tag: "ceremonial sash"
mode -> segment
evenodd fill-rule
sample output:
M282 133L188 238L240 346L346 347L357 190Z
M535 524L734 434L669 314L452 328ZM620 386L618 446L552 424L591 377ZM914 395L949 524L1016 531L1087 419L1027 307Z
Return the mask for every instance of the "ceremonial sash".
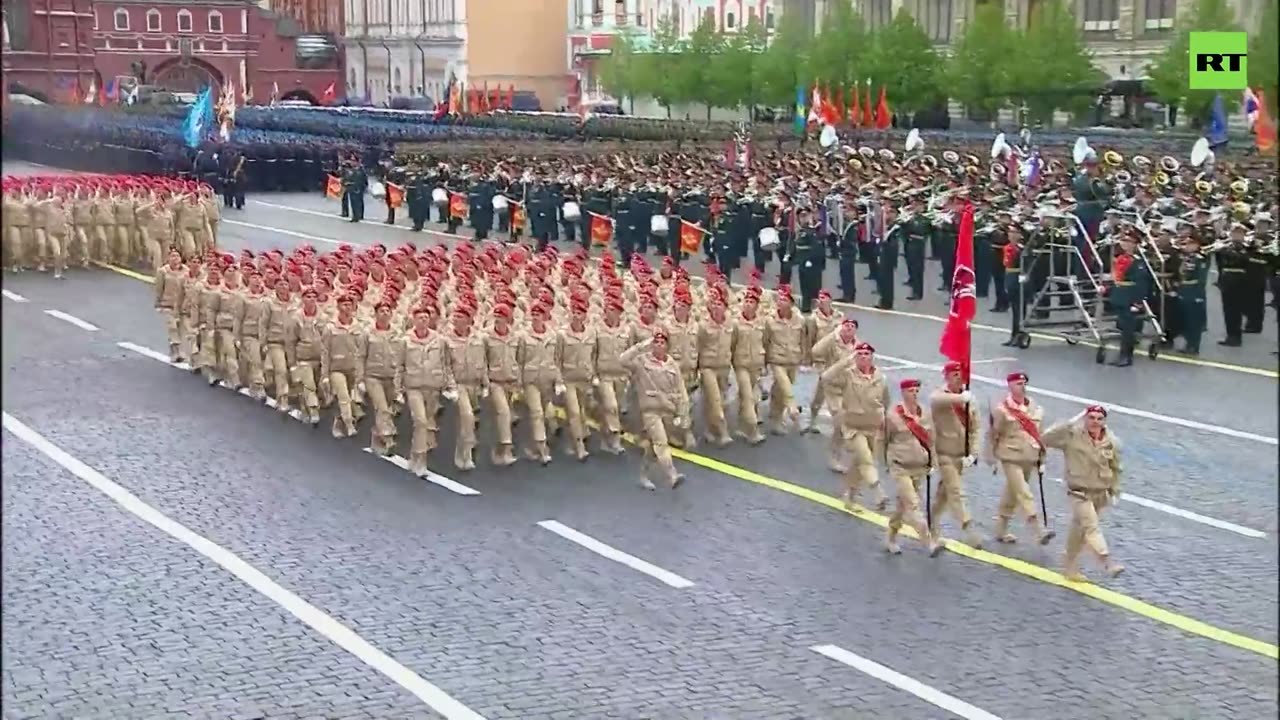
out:
M1112 267L1113 280L1117 283L1124 282L1128 270L1134 261L1132 255L1118 255L1113 258Z
M967 403L965 404L956 404L952 406L953 410L962 426L967 430L969 430L969 421L970 419L968 409L969 407Z
M913 417L907 413L904 406L900 404L896 406L895 411L908 429L926 451L931 451L931 443L928 431Z
M1019 425L1026 434L1031 437L1034 446L1038 449L1042 449L1043 447L1040 433L1033 420L1019 407L1014 403L1011 396L1004 401L1004 407L1006 411Z

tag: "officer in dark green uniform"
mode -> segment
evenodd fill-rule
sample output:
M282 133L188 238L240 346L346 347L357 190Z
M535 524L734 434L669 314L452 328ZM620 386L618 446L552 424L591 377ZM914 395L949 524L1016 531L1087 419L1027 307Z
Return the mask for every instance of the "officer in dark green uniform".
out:
M628 194L627 199L629 213L630 229L635 251L643 254L648 253L652 212L652 206L645 188L641 187Z
M493 227L494 214L493 201L495 191L493 185L486 179L477 177L470 183L467 194L468 210L468 219L474 231L476 240L486 240Z
M932 240L940 261L941 277L941 282L938 289L945 292L949 291L954 276L956 248L958 244L959 220L959 213L952 208L948 208L941 218L932 227ZM945 302L950 303L949 295Z
M1221 294L1222 306L1226 336L1218 345L1229 347L1239 347L1243 344L1242 333L1247 302L1249 254L1245 246L1245 234L1243 226L1235 224L1230 233L1230 243L1218 251L1216 255L1219 273L1218 286Z
M451 234L456 234L463 219L452 212L454 195L466 195L468 186L467 181L459 175L447 173L443 176L446 193L446 201L443 210L446 220L446 231Z
M991 308L992 312L1000 313L1008 311L1009 305L1009 297L1006 281L1006 269L1004 261L1004 249L1008 243L1008 226L1013 223L1010 214L1006 211L997 211L991 221L992 228L988 236L992 256L991 265L990 280L995 292L995 305Z
M421 168L412 164L406 176L406 185L405 200L414 231L422 231L429 218L431 202L430 190Z
M632 255L635 251L634 230L630 195L623 190L610 199L611 206L610 215L614 219L615 241L620 258L623 267L630 267Z
M364 214L364 196L368 186L368 178L363 166L357 162L351 165L345 174L342 182L344 192L350 212L350 222L359 222L363 220Z
M884 310L893 310L895 286L895 277L900 249L900 242L905 233L904 226L898 222L897 209L890 205L884 207L884 235L875 254L875 263L873 267L879 299L876 308Z
M852 304L856 302L856 265L859 249L859 235L863 228L858 212L858 208L852 196L845 196L844 205L846 211L845 226L836 244L836 254L839 275L840 301Z
M1029 252L1023 241L1023 227L1015 220L1010 220L1003 228L1005 242L1002 249L1002 262L1003 286L999 293L1005 297L1006 307L1011 313L1010 338L1002 345L1015 347L1022 332L1022 322L1027 303L1030 299L1026 264Z
M1185 343L1184 352L1193 355L1199 354L1201 338L1207 324L1206 287L1208 280L1209 262L1201 252L1201 236L1194 232L1183 240L1181 248L1181 262L1179 267L1177 289L1178 308L1181 321L1181 333Z
M1137 253L1137 241L1132 235L1125 233L1118 238L1120 252L1112 259L1112 272L1114 283L1109 296L1109 304L1115 314L1118 327L1121 335L1119 352L1110 364L1119 367L1126 367L1132 365L1134 353L1145 313L1141 304L1148 296L1152 285L1151 272L1142 256Z
M556 222L556 206L554 201L555 197L552 188L539 178L535 178L528 196L527 211L527 218L530 228L530 234L536 241L536 247L539 252L547 247L555 230Z
M1112 194L1111 189L1098 177L1099 169L1095 156L1090 155L1072 181L1073 200L1077 204L1074 212L1088 233L1091 240L1097 241L1099 227Z
M909 206L910 217L903 223L904 252L908 276L907 284L911 290L908 300L919 300L923 297L925 258L931 230L931 223L923 214L923 200L913 199ZM879 252L883 252L887 249L882 246ZM893 264L896 266L896 257Z
M821 224L808 208L801 208L797 216L797 226L792 261L797 270L801 295L800 311L805 314L811 312L813 303L821 289L826 257L825 246Z

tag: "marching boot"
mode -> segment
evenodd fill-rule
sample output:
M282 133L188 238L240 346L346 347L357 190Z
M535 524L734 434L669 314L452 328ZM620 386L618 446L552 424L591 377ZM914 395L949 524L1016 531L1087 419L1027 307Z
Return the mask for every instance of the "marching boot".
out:
M585 446L585 440L581 439L575 439L573 453L577 460L581 461L585 461L590 455Z
M1123 565L1113 560L1108 556L1102 556L1105 572L1111 577L1115 577L1122 573L1125 569Z
M994 539L999 543L1012 544L1017 542L1017 536L1007 530L1011 518L1003 517L997 517L996 524L993 534Z
M890 526L887 531L884 546L886 551L891 554L896 555L902 554L901 548L897 542L897 536L898 532L897 528Z
M538 460L544 467L550 464L552 460L552 458L547 442L539 442L537 444Z
M602 450L610 454L616 455L620 455L624 453L619 433L608 433L601 444Z
M501 467L506 467L514 464L517 460L513 453L512 445L508 443L502 443L495 446L491 451L491 460L494 465Z
M1117 355L1115 359L1108 364L1116 367L1127 367L1132 365L1134 348L1132 344L1126 343L1122 343Z
M1046 545L1056 537L1056 532L1046 527L1041 526L1039 517L1033 516L1028 519L1028 525L1033 531L1037 533L1037 541L1041 546Z
M420 478L425 478L428 474L427 459L428 453L412 453L409 462L408 468L411 473Z
M974 528L972 521L968 522L961 528L965 538L965 542L975 549L981 550L983 547L983 541L981 537Z

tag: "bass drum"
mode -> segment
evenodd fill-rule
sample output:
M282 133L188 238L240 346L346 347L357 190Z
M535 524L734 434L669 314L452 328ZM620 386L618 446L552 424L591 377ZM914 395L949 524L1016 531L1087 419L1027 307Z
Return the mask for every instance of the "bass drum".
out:
M665 215L655 215L651 217L650 228L651 234L658 236L666 236L669 230L668 217Z
M780 238L777 230L772 227L766 227L761 229L758 235L760 246L762 250L770 251L776 248L780 245Z
M433 190L432 195L433 202L438 205L444 205L448 203L448 194L445 189L441 187L438 187Z
M564 220L570 222L579 220L581 217L581 211L577 202L571 201L566 201L562 207L562 215Z

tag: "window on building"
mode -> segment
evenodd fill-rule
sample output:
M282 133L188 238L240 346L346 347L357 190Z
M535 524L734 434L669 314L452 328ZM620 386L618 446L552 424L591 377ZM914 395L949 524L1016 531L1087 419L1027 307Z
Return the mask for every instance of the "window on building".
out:
M604 5L603 0L592 0L592 24L596 26L603 24L604 9L603 8Z
M952 12L953 8L952 0L919 0L915 17L926 34L936 43L945 43L950 42L953 22Z
M877 29L888 25L892 19L892 0L865 0L863 4L864 20L868 29Z
M177 26L179 32L192 32L192 14L187 9L181 9L177 15Z
M614 22L618 25L626 25L629 21L629 17L626 10L625 0L615 0L613 8Z
M735 13L731 12L726 13L725 20L725 27L727 30L731 30L735 29L736 25L736 18Z
M1145 30L1150 31L1166 31L1173 28L1176 12L1176 0L1145 0Z
M162 17L159 10L153 8L147 11L146 16L146 28L148 32L162 32Z
M773 11L771 8L766 11L765 22L765 26L767 30L773 30L775 27L775 16Z
M129 20L129 15L126 9L121 8L116 10L113 15L113 23L115 31L127 31L130 29Z
M208 18L208 30L212 33L223 33L223 19L221 13L215 10L210 12Z
M1118 26L1117 0L1081 0L1083 5L1083 29L1087 32L1113 32Z

